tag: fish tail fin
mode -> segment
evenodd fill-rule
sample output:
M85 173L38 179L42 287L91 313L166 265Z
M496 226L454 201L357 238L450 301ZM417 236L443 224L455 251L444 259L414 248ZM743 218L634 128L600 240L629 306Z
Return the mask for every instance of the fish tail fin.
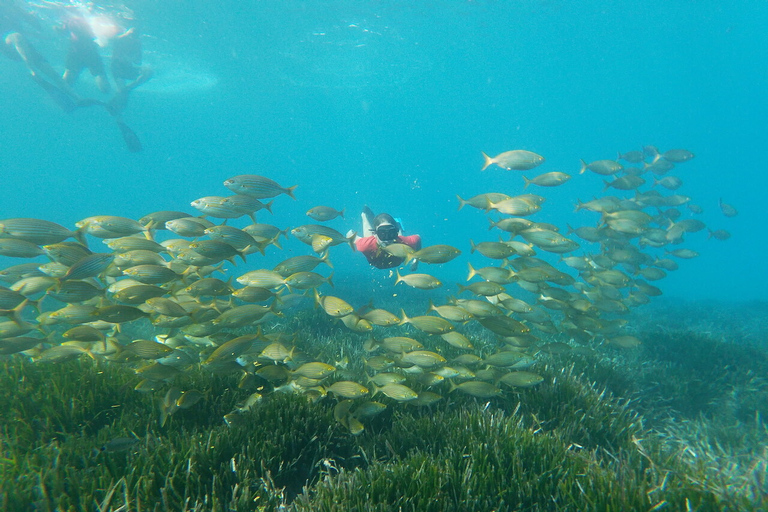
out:
M88 248L85 228L83 227L84 228L79 228L75 231L74 231L72 236L81 244L85 247Z
M581 164L581 168L579 174L583 174L587 169L588 168L588 164L582 159L580 159Z
M459 201L459 205L458 210L460 210L467 204L468 204L466 200L462 199L457 193L456 197L457 197Z
M494 163L493 159L483 152L481 152L484 158L484 163L482 169L481 167L481 171L484 171L486 168Z
M322 257L320 258L322 262L332 269L334 268L333 265L329 259L330 252L327 248L325 252L324 252Z
M524 186L524 190L528 188L528 186L533 182L530 179L524 176L522 177L525 183Z
M468 281L478 273L476 271L471 264L471 262L468 262L469 274L466 280Z
M339 213L342 219L344 219L344 216L346 208L343 208Z
M297 200L296 199L293 192L296 188L299 185L294 185L294 186L286 188L283 192L290 197L295 200Z

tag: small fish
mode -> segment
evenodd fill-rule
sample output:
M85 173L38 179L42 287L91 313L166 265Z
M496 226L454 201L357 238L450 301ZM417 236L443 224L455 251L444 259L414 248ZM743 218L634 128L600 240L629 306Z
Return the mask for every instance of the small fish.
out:
M232 295L233 290L229 284L217 278L212 278L204 278L194 282L182 290L185 293L191 295L194 297L209 296L218 297Z
M498 316L482 317L477 319L482 326L496 334L503 336L514 336L526 333L531 329L524 324L510 317L502 315L496 315Z
M111 323L119 323L130 322L147 316L147 313L137 308L126 305L112 305L99 308L94 311L91 315L96 319Z
M553 187L558 186L568 181L572 176L562 172L548 172L531 179L523 177L525 183L524 188L527 188L530 184L546 187Z
M116 301L131 305L139 305L154 297L160 297L168 293L168 291L158 286L145 284L136 284L138 285L129 286L113 293L112 298Z
M123 270L123 274L131 277L136 280L145 284L162 284L179 278L179 275L168 267L159 265L137 265Z
M500 284L489 281L481 281L479 282L475 282L469 285L465 286L459 283L457 285L460 293L465 291L469 291L477 295L486 296L494 296L504 292L505 288Z
M385 309L376 308L359 315L364 319L375 325L386 327L399 324L401 319Z
M422 348L422 344L416 340L409 337L387 337L377 342L373 339L373 346L379 345L387 350L387 351L399 354L400 353L411 351Z
M471 253L477 251L487 257L494 259L503 259L507 258L515 253L515 249L503 242L481 242L476 244L470 239Z
M224 186L237 194L247 195L259 199L265 199L274 197L284 193L295 200L293 192L296 186L288 187L283 187L276 182L263 176L253 175L238 175L224 181Z
M45 338L40 338L21 336L9 337L0 339L0 355L9 355L29 350L47 341Z
M197 217L183 217L170 220L165 223L165 229L166 229L180 236L191 237L199 237L205 235L205 230L215 226L213 223L203 218Z
M306 215L318 221L328 221L338 217L344 218L345 209L337 210L331 207L323 206L317 206L310 209L306 212Z
M675 176L667 176L660 179L654 179L653 186L660 185L670 190L677 190L683 183L681 179Z
M4 239L0 238L0 256L3 256L19 258L32 258L44 254L44 252L37 244L23 240L10 238Z
M125 346L124 351L142 359L159 359L166 356L171 353L174 349L164 344L155 341L144 339L138 339Z
M675 163L680 163L688 161L695 157L693 153L687 150L683 149L672 149L666 151L659 156L667 161Z
M190 217L188 213L177 211L157 211L143 216L138 221L140 224L148 229L161 230L167 229L165 226L166 222L180 218Z
M222 328L230 328L243 327L251 324L255 324L264 319L266 315L273 312L273 307L268 307L256 304L245 304L247 305L237 306L227 310L212 321L215 326Z
M733 217L738 215L738 210L729 204L723 202L721 197L719 200L719 206L723 214L728 217Z
M321 306L328 315L333 317L340 318L350 314L354 312L354 308L342 299L328 295L320 296L315 290L315 300L317 304Z
M624 160L631 163L639 163L644 161L645 157L644 153L641 151L634 150L636 151L629 151L623 154L619 152L617 158L617 159Z
M351 330L362 333L366 333L372 331L373 328L371 322L365 319L354 313L349 314L339 318L344 325Z
M409 319L403 310L401 313L401 324L409 323L418 329L431 334L443 334L454 330L455 329L452 323L442 317L425 315L426 316L417 316Z
M135 447L141 440L135 437L119 437L111 440L104 444L100 449L101 452L111 453L128 451Z
M322 362L310 362L302 365L292 372L294 375L301 376L312 379L322 379L332 374L337 369L333 366Z
M474 268L471 263L468 263L469 273L466 280L470 281L474 276L478 275L487 281L490 281L499 284L508 284L512 282L516 279L515 272L509 269L501 267L495 267L491 266L478 269Z
M354 250L354 236L347 237L336 230L327 226L321 225L312 224L299 226L291 230L291 234L303 242L309 245L313 245L313 238L317 235L331 239L326 243L329 245L337 245L343 243L348 243Z
M540 384L545 379L541 376L534 373L523 371L514 371L506 374L499 379L500 382L513 387L531 387Z
M444 364L447 360L442 356L434 352L425 350L417 350L409 352L403 354L400 358L403 363L413 364L422 368L431 368L435 366Z
M444 333L440 335L443 340L450 345L457 348L465 350L471 350L473 346L469 339L462 334L456 331L451 331L453 332Z
M446 305L436 306L430 299L428 311L434 311L447 320L459 322L468 322L472 317L472 315L462 307L454 305Z
M292 289L305 290L317 288L326 283L333 288L332 275L325 277L317 273L309 271L311 272L297 272L284 279L284 281L289 290Z
M646 183L645 179L639 176L631 175L626 175L614 179L613 181L604 181L604 189L613 188L620 190L634 190Z
M515 150L502 153L492 158L483 152L484 162L481 171L486 169L489 165L495 164L500 167L507 170L528 170L536 167L544 161L544 157L532 152L524 150Z
M454 391L456 390L474 397L481 398L491 398L501 394L501 390L490 383L477 380L473 380L471 381L467 381L457 385L451 382L451 386L450 391Z
M518 216L526 216L538 212L541 208L540 204L531 201L520 197L511 197L500 202L490 202L488 207L502 214Z
M520 352L507 350L505 351L498 352L487 357L482 361L483 364L498 367L510 367L526 357L526 354Z
M458 256L461 252L460 250L449 245L444 245L440 244L426 247L414 252L411 252L406 259L406 263L407 263L414 259L429 264L439 264L449 262Z
M104 240L104 242L109 248L118 253L134 250L147 250L159 253L166 252L166 248L154 241L139 237L133 236L126 237Z
M326 388L326 392L331 392L339 397L349 399L354 399L366 396L369 392L368 388L354 381L338 381Z
M411 406L427 407L443 399L442 395L429 391L421 391L416 398L407 402Z
M383 386L374 388L374 395L381 393L390 398L399 402L406 402L414 400L418 398L418 394L413 390L405 385L395 383L391 383Z
M36 361L42 363L61 363L73 360L78 358L84 354L88 353L88 350L76 345L57 345L45 350L37 357Z
M732 236L731 235L729 231L722 229L718 229L720 230L708 230L709 234L709 238L715 238L715 239L723 241L728 239Z
M135 220L123 217L113 216L93 216L81 220L75 223L80 230L99 238L117 238L134 234L146 231L146 227Z
M0 237L18 239L27 241L37 245L43 245L59 243L70 237L77 238L82 242L82 234L73 232L58 224L44 220L29 218L13 218L0 220Z
M189 390L184 392L183 392L179 398L177 398L175 404L178 409L189 409L204 399L204 395L200 391L194 390Z
M248 272L237 278L236 281L242 285L267 288L275 288L285 284L285 278L278 273L277 272L265 269L261 269Z
M587 169L597 174L606 176L615 174L624 168L619 162L611 160L599 160L588 164L583 160L581 160L581 168L580 173L583 174Z
M396 279L395 284L402 282L414 288L426 290L434 289L442 286L442 282L438 279L428 274L421 273L402 275L399 272L399 268L396 271Z

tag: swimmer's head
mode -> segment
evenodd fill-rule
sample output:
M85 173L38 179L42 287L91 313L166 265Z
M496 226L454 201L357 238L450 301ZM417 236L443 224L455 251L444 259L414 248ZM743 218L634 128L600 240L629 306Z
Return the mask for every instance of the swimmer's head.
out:
M387 243L392 243L397 240L399 232L399 226L396 220L391 215L383 213L376 216L373 221L373 225L376 236L380 241Z

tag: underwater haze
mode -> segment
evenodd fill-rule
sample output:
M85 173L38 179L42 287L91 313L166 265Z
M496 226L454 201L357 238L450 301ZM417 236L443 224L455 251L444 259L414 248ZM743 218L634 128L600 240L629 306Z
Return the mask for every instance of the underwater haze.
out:
M117 215L136 218L155 210L189 210L190 201L206 195L225 195L222 181L236 174L261 174L296 188L297 202L260 215L260 222L293 226L308 222L302 213L319 203L346 210L346 220L332 223L338 230L360 229L358 213L364 204L402 219L406 233L421 233L425 244L447 243L469 252L469 241L495 240L481 214L458 209L457 193L464 198L487 192L523 193L523 176L561 170L574 178L557 189L527 189L548 198L537 219L557 225L596 223L598 218L573 213L575 204L602 194L602 176L578 173L581 159L591 162L653 144L662 150L684 147L697 155L673 172L685 182L680 191L705 210L699 217L712 229L727 229L733 236L727 241L707 240L707 232L691 233L683 246L701 253L662 281L666 297L740 300L765 299L768 279L763 263L767 249L763 203L768 184L765 162L768 72L768 4L757 0L731 4L648 1L596 2L527 1L433 2L202 2L125 2L143 36L145 62L155 69L155 77L133 93L123 118L142 140L143 152L129 153L110 117L100 108L64 113L32 82L21 64L0 59L2 199L0 217L36 217L69 226L90 215ZM492 155L524 148L547 158L534 172L506 171L494 166L481 173L482 151ZM341 253L336 275L371 276L361 257ZM55 68L63 67L63 44L49 40L38 43ZM77 86L83 95L98 93L86 71ZM740 215L728 219L718 209L718 199L737 207ZM462 279L466 268L458 263L442 271Z
M768 511L768 286L766 229L768 82L768 2L618 1L286 1L132 0L105 2L0 0L0 510L71 511L307 512L630 511ZM392 226L359 240L371 212L392 214L405 236L396 243Z

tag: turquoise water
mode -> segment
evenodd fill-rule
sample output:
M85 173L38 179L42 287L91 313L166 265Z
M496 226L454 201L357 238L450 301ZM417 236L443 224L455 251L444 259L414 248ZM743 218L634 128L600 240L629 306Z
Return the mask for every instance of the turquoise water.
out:
M203 196L231 195L221 182L240 173L266 176L295 189L296 201L282 194L257 219L286 229L314 222L304 212L318 204L346 210L346 217L327 223L342 233L359 229L362 206L401 218L406 234L420 233L424 245L451 244L463 252L455 261L418 268L443 280L443 287L427 291L396 284L393 272L373 269L344 243L330 249L335 289L322 285L319 293L341 297L361 312L366 304L413 316L424 314L430 300L443 305L466 281L468 262L476 268L500 263L470 251L470 242L494 241L507 234L487 227L502 216L459 205L459 199L483 193L538 194L547 199L530 220L566 228L598 225L599 213L575 210L577 203L609 195L630 199L634 193L604 188L603 175L580 173L580 159L591 162L653 145L664 151L682 147L697 155L668 173L685 182L678 192L703 209L700 215L681 205L681 219L695 218L733 235L726 241L708 239L706 231L686 234L683 244L641 250L654 258L679 247L700 253L654 284L664 293L649 305L616 314L616 293L625 300L633 287L602 283L593 272L578 273L538 247L536 255L578 280L574 286L558 282L543 293L570 292L570 300L544 300L509 283L508 292L537 306L535 315L507 314L533 328L533 335L505 347L492 323L452 322L475 346L465 352L409 324L354 332L324 311L282 291L282 316L259 325L265 335L229 366L210 363L214 347L257 327L224 328L208 337L169 340L181 371L176 377L148 379L155 392L134 393L153 357L115 355L95 344L73 361L44 362L70 324L44 326L45 343L22 354L0 356L1 509L32 503L36 510L116 510L158 500L180 484L191 494L171 497L164 508L253 510L259 504L288 503L307 486L292 510L352 510L357 500L386 507L444 510L531 509L760 510L765 501L766 293L765 164L768 70L768 3L748 0L731 7L689 2L409 1L129 1L119 4L44 4L18 1L16 6L40 18L37 27L0 17L0 34L19 29L60 73L68 43L52 26L63 17L52 5L107 18L141 31L145 63L155 74L133 92L121 119L140 139L144 150L130 153L112 116L98 105L65 113L31 79L23 64L0 55L0 218L35 217L68 226L91 215L138 217L163 209L199 214L189 203ZM434 382L402 363L403 353L367 350L384 336L413 336L451 362L460 354L484 358L505 349L521 350L544 381L530 388L507 388L492 398L452 391L465 375ZM371 360L385 353L414 390L440 393L439 405L421 408L374 392L364 396L386 402L387 412L353 436L350 410L323 388L344 379L362 383L381 370ZM225 262L224 280L312 251L291 235L244 261ZM544 164L526 172L483 167L483 156L521 148L545 156ZM109 347L123 352L132 340L179 332L141 320L125 322ZM289 372L312 359L338 367L319 387L300 385ZM571 181L555 188L524 187L524 180L553 170L568 173ZM205 394L198 406L158 421L158 410L174 412L174 392ZM73 89L83 97L109 101L85 72ZM265 360L261 350L276 339L297 358ZM498 382L510 370L479 366L477 382ZM192 318L215 316L238 302L195 307ZM36 327L50 320L25 302L19 316ZM263 368L287 372L280 379L241 385ZM176 288L195 279L188 274L164 286L177 301L190 303ZM8 353L11 311L1 311L3 353ZM583 241L571 255L599 254L602 247ZM91 303L102 314L114 300L111 292ZM470 473L497 446L500 459ZM720 198L740 211L728 218L718 208ZM110 454L110 441L142 442ZM256 408L242 407L252 394L263 393ZM99 239L89 236L90 249L108 252ZM252 221L244 216L227 223L241 228ZM605 309L584 311L584 297ZM21 261L0 256L0 269ZM46 297L43 312L62 306ZM451 487L466 493L443 499ZM633 278L631 266L615 265ZM157 230L158 242L173 236Z
M525 148L545 156L546 163L527 175L558 170L575 176L560 188L538 190L549 201L534 219L555 224L594 225L598 215L573 214L574 203L602 193L599 175L577 175L580 159L592 161L650 145L693 150L697 157L672 171L685 182L680 191L705 209L700 218L714 229L726 229L734 235L727 241L706 240L706 232L690 234L684 246L702 253L661 282L666 296L682 298L765 299L768 275L761 267L767 247L761 202L768 187L764 161L768 46L764 29L768 8L763 1L745 1L733 6L684 2L432 2L416 5L411 2L132 2L124 3L144 35L145 62L155 68L155 78L134 92L123 118L144 143L141 154L127 152L111 117L98 107L63 113L30 81L21 63L0 59L3 198L0 217L41 217L69 226L86 216L108 214L137 218L158 209L193 211L188 202L205 195L226 195L222 180L241 173L268 175L285 186L298 184L296 203L283 196L275 206L275 216L261 215L259 220L284 227L305 223L304 211L320 203L347 210L347 220L331 224L342 232L358 227L357 213L364 204L402 218L409 233L420 232L426 244L450 243L469 253L469 239L492 240L481 212L457 209L456 193L464 197L486 192L521 193L521 172L491 168L481 174L481 150L491 154ZM337 275L366 280L371 276L359 255L337 250ZM47 32L31 38L57 69L63 68L64 42ZM444 278L464 279L466 259L433 271ZM719 197L739 210L739 216L726 219L716 206ZM98 95L86 72L75 88L83 95ZM127 10L103 5L108 14ZM288 243L288 250L305 250Z

